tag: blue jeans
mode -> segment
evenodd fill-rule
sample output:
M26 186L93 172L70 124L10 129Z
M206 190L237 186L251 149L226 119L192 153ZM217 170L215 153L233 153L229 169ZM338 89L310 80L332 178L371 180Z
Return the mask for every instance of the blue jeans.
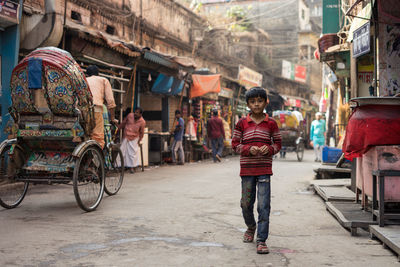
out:
M216 161L216 155L222 156L222 154L224 146L224 141L223 137L218 137L220 138L212 139L211 140L212 150L212 154L214 162Z
M242 192L241 205L243 217L246 224L248 228L255 228L257 224L256 223L253 210L256 196L257 191L257 201L258 199L257 208L258 215L257 238L257 242L264 242L267 240L269 232L269 227L270 205L271 200L270 179L270 175L262 175L258 176L242 176ZM258 185L258 191L255 189Z

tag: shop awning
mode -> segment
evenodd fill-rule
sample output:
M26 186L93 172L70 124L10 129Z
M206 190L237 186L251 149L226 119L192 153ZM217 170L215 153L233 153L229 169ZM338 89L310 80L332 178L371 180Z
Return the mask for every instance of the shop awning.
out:
M175 56L161 53L159 52L154 51L148 48L144 48L143 59L144 59L162 66L172 69L181 70L192 73L196 66L194 61L192 58Z
M151 89L152 93L157 93L169 95L178 95L182 91L184 83L184 81L177 79L173 77L162 74L159 74Z
M202 96L208 93L219 93L221 90L220 79L221 75L217 74L218 75L199 75L195 74L197 75L192 75L193 85L192 83L191 92L191 98Z
M174 61L169 60L162 56L157 54L157 53L149 51L145 51L143 55L143 58L147 60L151 61L160 65L170 68L177 68L177 63L173 62Z
M127 55L131 57L139 57L141 54L139 48L126 43L107 34L93 29L90 29L83 25L72 22L67 20L65 27L69 31L77 33L80 38L96 44L102 46L107 47L120 53Z

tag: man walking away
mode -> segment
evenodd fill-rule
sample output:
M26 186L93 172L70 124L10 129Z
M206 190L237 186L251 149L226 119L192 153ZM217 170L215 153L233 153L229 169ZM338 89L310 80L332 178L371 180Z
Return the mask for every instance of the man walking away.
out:
M134 173L134 169L140 165L139 157L140 153L139 149L139 145L143 138L144 134L144 130L146 123L142 116L143 111L140 107L136 108L134 113L129 113L120 125L119 128L124 130L124 135L121 147L122 154L124 158L125 167L129 168L130 173Z
M218 117L218 110L213 110L213 117L208 121L207 128L207 132L208 136L211 141L212 149L212 153L214 162L218 161L221 162L221 158L224 146L225 133L222 120Z
M107 103L107 107L110 113L110 121L114 123L119 123L115 118L115 108L116 106L110 82L106 78L98 76L99 72L98 67L94 65L89 65L86 72L88 85L93 97L94 110L95 122L95 127L92 132L91 138L99 143L103 149L105 143L104 138L104 129L103 110L104 98Z
M174 140L172 146L172 159L173 163L177 163L178 157L179 159L179 163L178 161L179 166L184 164L184 155L183 142L184 122L183 117L182 119L180 110L176 110L175 112L176 122L176 126L174 132L173 131L174 136ZM179 154L178 156L178 152L179 150Z

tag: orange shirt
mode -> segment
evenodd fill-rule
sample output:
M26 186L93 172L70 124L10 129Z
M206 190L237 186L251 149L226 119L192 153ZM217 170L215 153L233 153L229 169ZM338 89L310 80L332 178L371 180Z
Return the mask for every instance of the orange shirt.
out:
M117 107L116 106L111 86L110 82L105 78L104 77L96 76L92 75L94 76L87 77L87 81L91 92L93 97L93 104L96 106L102 106L104 103L104 99L106 100L107 106L108 109L113 108Z
M146 123L142 116L139 120L134 120L134 113L129 113L125 119L123 121L119 127L124 129L124 137L131 141L139 137L139 141L140 140L142 139L144 134L144 130Z

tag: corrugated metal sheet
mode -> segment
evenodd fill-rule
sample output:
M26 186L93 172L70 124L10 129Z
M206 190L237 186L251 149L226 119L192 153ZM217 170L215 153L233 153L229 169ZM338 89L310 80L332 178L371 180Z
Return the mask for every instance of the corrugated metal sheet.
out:
M144 59L151 61L158 64L166 67L171 68L177 69L178 68L177 63L176 63L165 58L157 54L147 51L145 51L144 54Z
M137 51L133 51L133 50L125 46L121 40L113 40L107 37L106 34L100 32L86 27L82 25L67 21L66 29L70 31L77 32L79 37L80 38L102 46L107 47L122 54L124 54L133 57L138 57L141 55L140 50L136 48Z

